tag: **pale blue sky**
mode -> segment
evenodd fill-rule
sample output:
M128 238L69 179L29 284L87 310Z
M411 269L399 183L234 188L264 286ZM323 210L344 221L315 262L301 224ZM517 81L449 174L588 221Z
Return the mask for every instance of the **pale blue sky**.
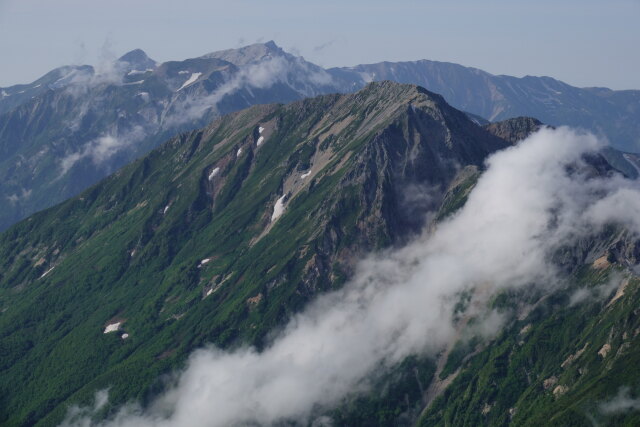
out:
M143 48L154 60L163 61L198 56L208 52L272 39L282 47L322 66L345 66L371 62L427 59L454 62L483 69L495 74L526 75L548 75L578 86L605 86L617 89L640 89L640 0L543 0L533 1L511 0L437 0L325 0L313 2L302 0L100 0L0 0L0 86L30 82L56 66L83 63L95 64L102 58L116 57L134 48Z

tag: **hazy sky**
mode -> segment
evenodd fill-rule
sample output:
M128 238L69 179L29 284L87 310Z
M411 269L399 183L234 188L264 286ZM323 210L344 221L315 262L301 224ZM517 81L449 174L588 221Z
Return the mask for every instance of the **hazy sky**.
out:
M199 56L208 52L272 39L284 48L322 66L343 66L375 62L426 59L454 62L483 69L495 74L526 75L548 75L578 86L605 86L617 89L640 89L640 0L540 0L536 1L512 0L395 0L325 0L313 2L302 0L107 0L0 0L0 86L29 82L55 67L66 64L97 63L102 58L116 57L134 48L142 48L155 60L162 61Z

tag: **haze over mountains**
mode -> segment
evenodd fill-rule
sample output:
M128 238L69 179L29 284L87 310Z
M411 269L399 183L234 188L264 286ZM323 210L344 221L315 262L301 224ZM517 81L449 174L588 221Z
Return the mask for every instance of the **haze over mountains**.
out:
M150 150L177 132L196 128L221 115L257 104L287 102L320 94L360 90L369 81L389 80L417 84L442 95L451 105L491 121L520 116L535 117L548 125L569 125L587 129L608 138L613 146L623 151L637 151L640 117L640 96L638 91L613 91L597 88L579 89L550 78L494 76L479 70L453 64L425 61L365 65L327 70L285 52L272 42L205 54L198 58L158 64L140 50L129 52L114 63L98 69L88 66L63 67L52 71L33 83L0 89L0 178L0 198L3 202L0 212L0 230L34 212L50 206L78 193L120 167ZM633 164L627 164L626 169L635 170Z

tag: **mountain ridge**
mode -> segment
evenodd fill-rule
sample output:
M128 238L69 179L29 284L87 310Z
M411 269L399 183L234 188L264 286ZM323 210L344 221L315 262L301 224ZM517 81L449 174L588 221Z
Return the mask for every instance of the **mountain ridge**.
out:
M203 129L182 134L74 198L20 222L0 235L0 252L3 256L0 328L5 343L13 348L3 359L2 384L24 384L23 392L4 394L2 413L12 414L9 425L19 420L49 424L63 417L67 399L82 400L99 387L110 384L119 402L133 397L142 391L123 379L135 375L150 388L158 374L179 365L190 350L210 340L224 347L245 339L260 347L271 329L299 310L312 296L340 286L351 273L355 261L365 252L403 242L424 225L425 218L413 214L438 203L461 167L480 169L487 153L510 145L473 124L465 114L449 107L442 98L417 87L385 82L372 84L356 95L327 95L286 105L255 106L219 119ZM409 184L437 188L430 200L412 199ZM116 335L102 333L106 326L120 322L124 325ZM273 218L278 200L283 200L283 214ZM22 393L38 394L42 397L24 401ZM46 388L45 379L65 386ZM35 377L23 376L34 369L40 373ZM74 371L64 368L73 359ZM55 356L42 358L42 351Z
M0 150L10 154L0 162L0 198L3 204L0 213L0 230L29 214L70 197L123 165L144 154L175 133L203 126L215 117L256 104L290 101L326 93L348 93L360 89L376 73L376 80L388 78L425 87L433 92L440 93L455 107L477 116L504 119L514 116L534 117L549 125L567 124L586 128L608 137L618 148L635 147L626 136L639 134L634 130L635 116L640 113L640 96L638 91L622 92L574 88L556 80L533 78L515 79L457 65L424 60L404 63L382 63L327 70L286 52L271 41L207 54L198 58L157 64L141 50L133 50L102 70L88 66L60 68L31 84L4 88L0 103ZM622 167L633 171L633 163ZM628 161L618 156L620 165ZM558 96L554 91L566 92Z

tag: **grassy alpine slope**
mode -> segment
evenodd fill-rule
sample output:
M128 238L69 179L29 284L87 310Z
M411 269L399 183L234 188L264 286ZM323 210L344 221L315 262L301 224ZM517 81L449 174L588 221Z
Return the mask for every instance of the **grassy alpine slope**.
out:
M462 207L483 173L485 158L538 128L539 122L521 118L481 128L436 95L415 86L384 82L372 84L352 95L329 95L284 105L256 106L222 118L200 130L180 135L75 198L26 219L0 235L0 423L8 425L55 425L63 419L70 404L91 404L96 391L108 389L110 398L102 416L131 400L146 405L170 382L165 375L180 369L191 352L210 343L226 349L249 343L260 350L270 344L270 335L319 294L341 287L354 272L355 263L369 252L405 244L425 228L428 210L436 222L450 217ZM639 258L637 239L623 229L613 228L556 254L571 283L551 293L509 290L492 297L493 309L511 314L505 327L496 337L462 338L435 359L410 357L389 371L374 374L371 393L348 396L339 407L327 413L338 425L394 425L418 422L423 425L538 425L550 422L562 425L614 422L630 426L637 420L633 412L606 413L607 400L619 393L634 393L640 378L633 368L638 352L637 280L630 268ZM611 174L611 166L598 156L588 163L592 174ZM514 314L509 307L529 307ZM464 313L465 294L459 302Z
M435 196L428 202L437 205L460 169L481 168L486 155L509 144L472 123L464 114L448 106L439 96L413 86L384 82L370 85L354 95L328 95L283 106L257 106L225 117L198 131L181 135L74 198L24 220L0 235L0 380L0 421L7 425L53 425L62 419L69 403L90 401L95 391L109 387L112 405L133 399L145 402L160 388L159 375L180 367L191 350L209 343L224 347L243 342L261 347L267 333L285 321L317 293L340 286L350 274L356 260L365 252L401 243L423 227L423 201L407 197L406 188L429 186ZM121 323L118 332L103 333L108 324ZM276 204L285 212L275 218Z

